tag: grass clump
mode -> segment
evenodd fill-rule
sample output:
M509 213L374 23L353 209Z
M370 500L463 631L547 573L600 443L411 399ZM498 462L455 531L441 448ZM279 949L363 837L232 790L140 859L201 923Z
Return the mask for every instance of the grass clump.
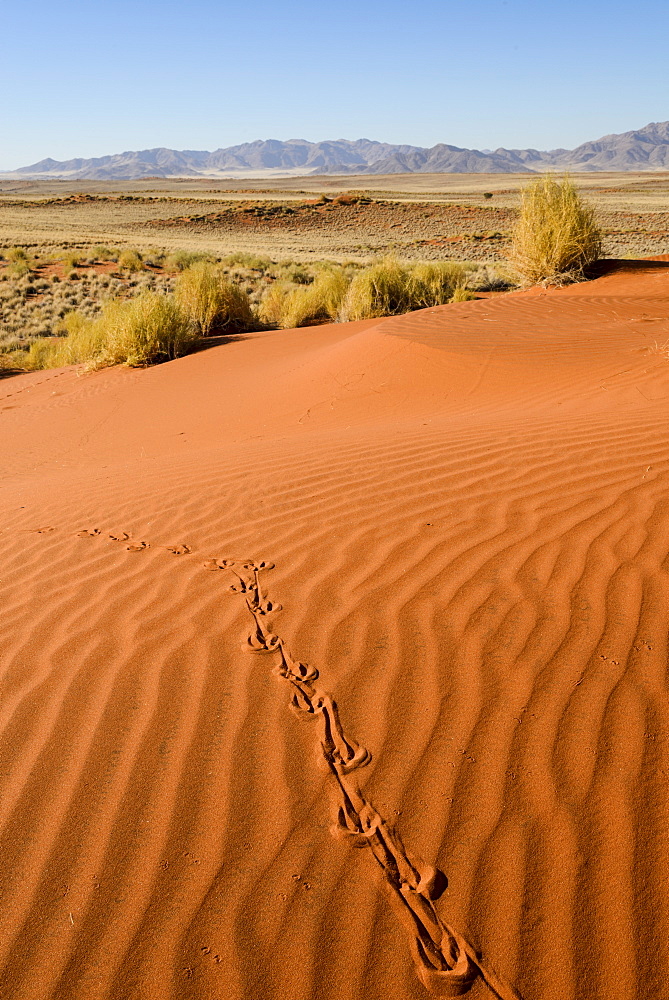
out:
M127 271L132 273L142 271L144 266L141 255L135 250L128 250L122 252L118 258L118 266L121 271Z
M8 271L14 277L18 278L28 274L34 265L34 260L25 248L16 246L9 249L6 254L6 258L8 262Z
M350 283L350 279L344 269L339 267L322 268L310 285L296 285L285 282L277 282L271 286L262 301L259 310L259 317L263 323L284 328L292 328L323 321L332 321L337 318Z
M272 262L269 258L245 252L236 252L223 258L222 263L227 267L233 268L237 267L245 269L264 273L272 267Z
M199 262L209 260L209 255L202 253L183 250L178 250L169 255L164 262L166 268L171 271L183 271L195 264Z
M68 251L63 254L62 260L63 268L66 273L70 272L82 263L82 256L78 252L72 251Z
M596 221L594 209L583 203L572 181L567 176L559 180L547 174L529 183L522 193L519 219L514 229L509 261L525 284L549 283L563 284L584 279L586 268L600 258L602 250L602 233Z
M96 328L95 335L100 338L101 348L96 356L98 366L121 364L141 366L174 359L188 352L199 339L199 335L186 313L174 298L154 291L147 291L128 301L111 301L105 305L100 317L89 322ZM85 334L85 327L89 324L84 324L81 335Z
M408 293L411 300L410 309L427 308L448 303L453 300L453 296L458 288L464 288L467 278L467 269L464 264L452 260L442 262L430 262L415 264L411 269Z
M119 255L118 251L112 249L104 245L95 245L91 251L91 257L97 261L116 261Z
M261 323L266 326L283 327L283 319L287 311L287 300L296 288L290 282L282 281L275 281L266 291L260 303L258 310L258 316Z
M389 257L363 270L353 278L342 306L340 317L344 322L400 314L408 311L412 308L411 289L411 269L394 258Z
M465 284L461 283L455 286L455 288L449 302L452 303L462 302L474 300L477 298L476 294L467 288Z
M213 332L232 329L240 331L247 329L253 324L253 316L248 296L242 289L227 279L219 268L206 261L199 261L182 272L177 279L175 287L175 298L180 307L195 325L200 335L205 336Z
M60 332L65 335L61 338L45 338L33 341L16 361L26 369L48 368L83 363L94 369L113 365L144 366L176 358L188 352L199 338L189 318L172 297L147 290L129 301L109 300L98 317L90 319L78 312L69 313L64 319Z
M465 265L455 262L429 262L412 265L403 264L393 257L382 260L358 273L353 279L341 306L340 319L350 321L401 314L414 310L445 304L452 301L455 294L461 295L466 285L468 270Z

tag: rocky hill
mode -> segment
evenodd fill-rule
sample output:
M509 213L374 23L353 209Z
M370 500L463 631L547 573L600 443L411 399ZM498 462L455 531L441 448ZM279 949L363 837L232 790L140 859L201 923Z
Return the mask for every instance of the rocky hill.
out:
M429 148L383 143L365 139L312 142L304 140L259 140L213 151L174 150L163 148L126 152L97 158L56 161L49 158L17 170L12 173L38 178L98 179L137 179L145 177L252 177L321 174L453 173L530 173L550 168L590 171L669 170L669 122L650 124L639 130L605 136L582 144L573 150L497 149L493 151L467 149L441 143Z

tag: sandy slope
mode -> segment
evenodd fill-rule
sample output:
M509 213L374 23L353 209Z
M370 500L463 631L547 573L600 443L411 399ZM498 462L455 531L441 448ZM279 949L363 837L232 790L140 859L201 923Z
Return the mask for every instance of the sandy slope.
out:
M0 381L0 544L1 997L16 1000L415 1000L428 995L418 976L445 991L448 977L429 977L413 960L403 901L386 889L374 853L330 832L344 786L376 808L376 831L357 838L379 850L378 830L396 826L417 881L436 863L450 881L439 900L417 900L458 932L524 1000L666 1000L669 996L669 704L666 672L669 593L669 361L653 347L669 340L669 266L633 263L583 286L444 307L381 322L251 335L151 371L44 372ZM306 722L287 706L317 690L335 697L349 753L361 744L373 758L342 778L341 755L324 766L319 721ZM248 654L241 645L264 630L283 639L282 653ZM258 596L249 564L216 569L225 558L271 560ZM319 679L291 684L288 654L320 671ZM279 613L250 615L245 603L282 603ZM479 976L469 996L493 996Z

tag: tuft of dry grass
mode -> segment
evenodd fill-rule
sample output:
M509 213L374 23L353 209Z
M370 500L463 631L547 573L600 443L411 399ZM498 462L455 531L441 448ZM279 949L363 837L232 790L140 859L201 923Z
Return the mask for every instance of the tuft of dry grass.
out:
M468 289L465 284L461 283L456 285L452 295L449 300L450 303L454 303L474 300L477 297L475 293Z
M410 293L411 279L411 270L394 258L388 257L357 274L353 279L341 308L340 317L341 321L352 321L386 316L404 313L412 309L412 301Z
M248 329L253 323L253 316L248 296L241 288L227 279L219 268L206 261L199 261L180 273L175 285L175 298L178 304L194 323L200 335L205 336L212 332L233 329L239 331Z
M135 250L128 249L123 251L118 258L118 266L120 270L135 273L143 270L144 266L141 255Z
M167 256L164 263L167 269L171 271L183 271L192 266L193 264L211 259L209 255L199 252L194 252L183 250L177 250Z
M11 275L18 278L28 275L34 265L33 258L24 247L16 246L9 249L5 255L8 262L8 270Z
M324 267L316 276L312 283L307 285L299 284L277 283L270 288L260 306L259 315L263 322L285 328L293 328L316 322L332 321L337 318L350 283L350 277L342 267Z
M468 273L467 267L461 263L452 261L428 262L413 265L410 270L410 284L409 293L412 309L425 308L445 304L451 301L456 289L465 287Z
M520 214L513 233L509 262L525 284L549 283L564 284L583 279L586 268L600 258L602 250L602 233L596 221L594 209L583 202L571 180L566 176L560 179L547 175L538 178L529 183L522 192Z
M127 301L108 300L99 317L88 319L79 312L70 313L64 319L62 331L65 335L61 338L45 338L34 341L27 350L7 357L28 370L84 363L93 369L115 365L143 366L173 359L187 353L200 338L189 318L172 297L149 291Z
M454 300L453 295L461 296L454 301L462 301L470 268L463 264L449 261L411 265L401 263L396 258L388 257L361 271L354 277L341 306L340 317L342 321L357 320L402 314L414 310L445 304Z

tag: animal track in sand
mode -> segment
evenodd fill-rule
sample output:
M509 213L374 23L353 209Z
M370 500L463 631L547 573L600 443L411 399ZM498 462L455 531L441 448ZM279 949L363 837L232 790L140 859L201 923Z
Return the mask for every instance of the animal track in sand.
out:
M128 552L138 552L146 550L152 547L151 542L143 541L131 542L131 533L124 531L116 531L107 533L107 539L116 542L130 542L125 547ZM180 543L171 545L154 545L153 547L164 549L171 554L177 556L191 554L193 550L191 546L185 543ZM92 537L98 537L102 535L101 529L97 528L83 529L77 532L76 536L81 538ZM55 530L51 528L36 530L46 531Z
M293 658L282 639L266 620L266 615L281 610L262 590L259 573L274 568L271 562L233 559L211 559L203 564L208 570L227 570L235 577L229 591L243 595L254 624L242 648L251 653L279 655L274 672L291 686L290 707L301 716L318 720L321 757L334 779L337 800L332 834L356 847L369 849L382 871L392 905L410 935L412 953L418 975L425 988L437 996L452 997L466 993L480 977L499 1000L519 1000L518 994L498 977L459 933L441 920L434 906L448 885L447 877L439 869L412 858L407 852L398 833L363 795L354 772L370 762L372 753L344 732L336 701L317 684L320 675L317 669Z
M409 856L398 833L363 795L355 773L371 761L371 753L345 732L334 697L317 685L320 675L318 669L293 658L284 641L273 629L267 617L282 610L263 590L260 574L275 568L268 560L254 560L209 558L202 565L210 571L227 571L234 577L228 591L243 596L252 621L252 627L242 648L249 653L279 656L274 672L291 686L290 708L301 717L319 721L320 756L334 779L336 803L332 834L357 848L368 848L382 871L391 904L410 935L411 949L418 976L426 989L437 996L452 997L466 993L480 977L499 1000L520 1000L519 994L499 977L457 930L441 920L434 905L446 888L449 880L439 869ZM192 554L192 546L182 543L177 545L155 545L175 555ZM80 538L102 537L102 530L94 526L75 533ZM152 547L150 542L140 541L125 545L126 551L139 552ZM130 532L107 533L108 540L125 543L130 541ZM42 532L54 529L31 529Z

